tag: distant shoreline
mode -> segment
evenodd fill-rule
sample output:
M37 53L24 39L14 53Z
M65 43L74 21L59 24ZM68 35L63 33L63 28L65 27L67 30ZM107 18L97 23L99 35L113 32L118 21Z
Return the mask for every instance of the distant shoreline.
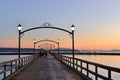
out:
M75 53L75 55L120 55L120 53ZM73 54L71 53L61 53L59 54L71 55Z
M120 53L75 53L75 55L120 55ZM18 55L18 53L0 53L0 55ZM33 55L35 53L21 53L21 55ZM59 53L60 54L68 55L72 55L72 53ZM58 53L54 53L57 54L58 54Z
M18 55L18 53L0 53L0 55ZM33 53L22 53L19 55L33 55Z

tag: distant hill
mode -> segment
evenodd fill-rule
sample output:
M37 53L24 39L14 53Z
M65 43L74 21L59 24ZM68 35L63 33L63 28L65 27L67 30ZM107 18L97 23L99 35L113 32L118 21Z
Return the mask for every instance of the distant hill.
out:
M59 51L61 53L72 53L72 49L68 48L60 48ZM75 49L74 52L75 53L80 53L80 51ZM56 54L58 52L58 48L54 50L56 51Z

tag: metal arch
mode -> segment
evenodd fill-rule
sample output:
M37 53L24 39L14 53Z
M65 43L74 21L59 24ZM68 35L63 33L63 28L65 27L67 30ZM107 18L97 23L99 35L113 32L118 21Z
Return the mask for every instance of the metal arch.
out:
M56 27L53 27L46 26L42 27L37 27L28 29L21 32L19 33L22 34L28 31L30 31L36 29L44 28L48 28L60 30L67 32L71 34L73 34L73 33L65 29L60 28Z
M50 44L46 43L47 44L42 44L38 46L38 49L41 49L39 48L43 46L44 48L45 45L51 47L51 48L55 48L55 45Z
M59 42L47 39L43 39L45 40L40 40L34 43L36 44L40 42L49 41L49 42L53 42L57 44L59 43Z
M37 45L40 46L45 45L56 46L48 43L44 43L46 44Z
M39 47L45 45L47 45L55 47L56 46L51 44L45 43L47 44L42 44L37 47Z

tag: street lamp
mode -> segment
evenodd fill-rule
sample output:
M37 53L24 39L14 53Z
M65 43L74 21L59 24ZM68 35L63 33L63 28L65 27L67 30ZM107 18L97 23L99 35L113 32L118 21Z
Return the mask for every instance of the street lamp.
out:
M73 25L71 26L72 34L72 50L73 62L73 69L74 67L74 34L75 26Z
M20 33L22 29L22 27L20 23L17 27L18 28L19 36L18 49L18 58L20 58L20 36L21 34Z
M73 31L75 30L75 26L73 24L71 27L72 32Z
M35 52L35 47L36 41L37 40L33 39L34 47L34 54Z
M57 38L58 48L58 55L59 53L59 44L60 40L58 39Z

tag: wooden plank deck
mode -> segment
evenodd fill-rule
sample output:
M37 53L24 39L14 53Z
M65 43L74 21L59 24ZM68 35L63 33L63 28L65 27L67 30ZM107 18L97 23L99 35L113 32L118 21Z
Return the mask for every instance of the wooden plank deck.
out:
M53 58L54 57L49 54L48 57L41 57L39 58L35 61L29 66L25 69L15 76L13 80L82 80L82 78L80 78L80 76L71 70L69 69L64 65L60 63L60 62Z

